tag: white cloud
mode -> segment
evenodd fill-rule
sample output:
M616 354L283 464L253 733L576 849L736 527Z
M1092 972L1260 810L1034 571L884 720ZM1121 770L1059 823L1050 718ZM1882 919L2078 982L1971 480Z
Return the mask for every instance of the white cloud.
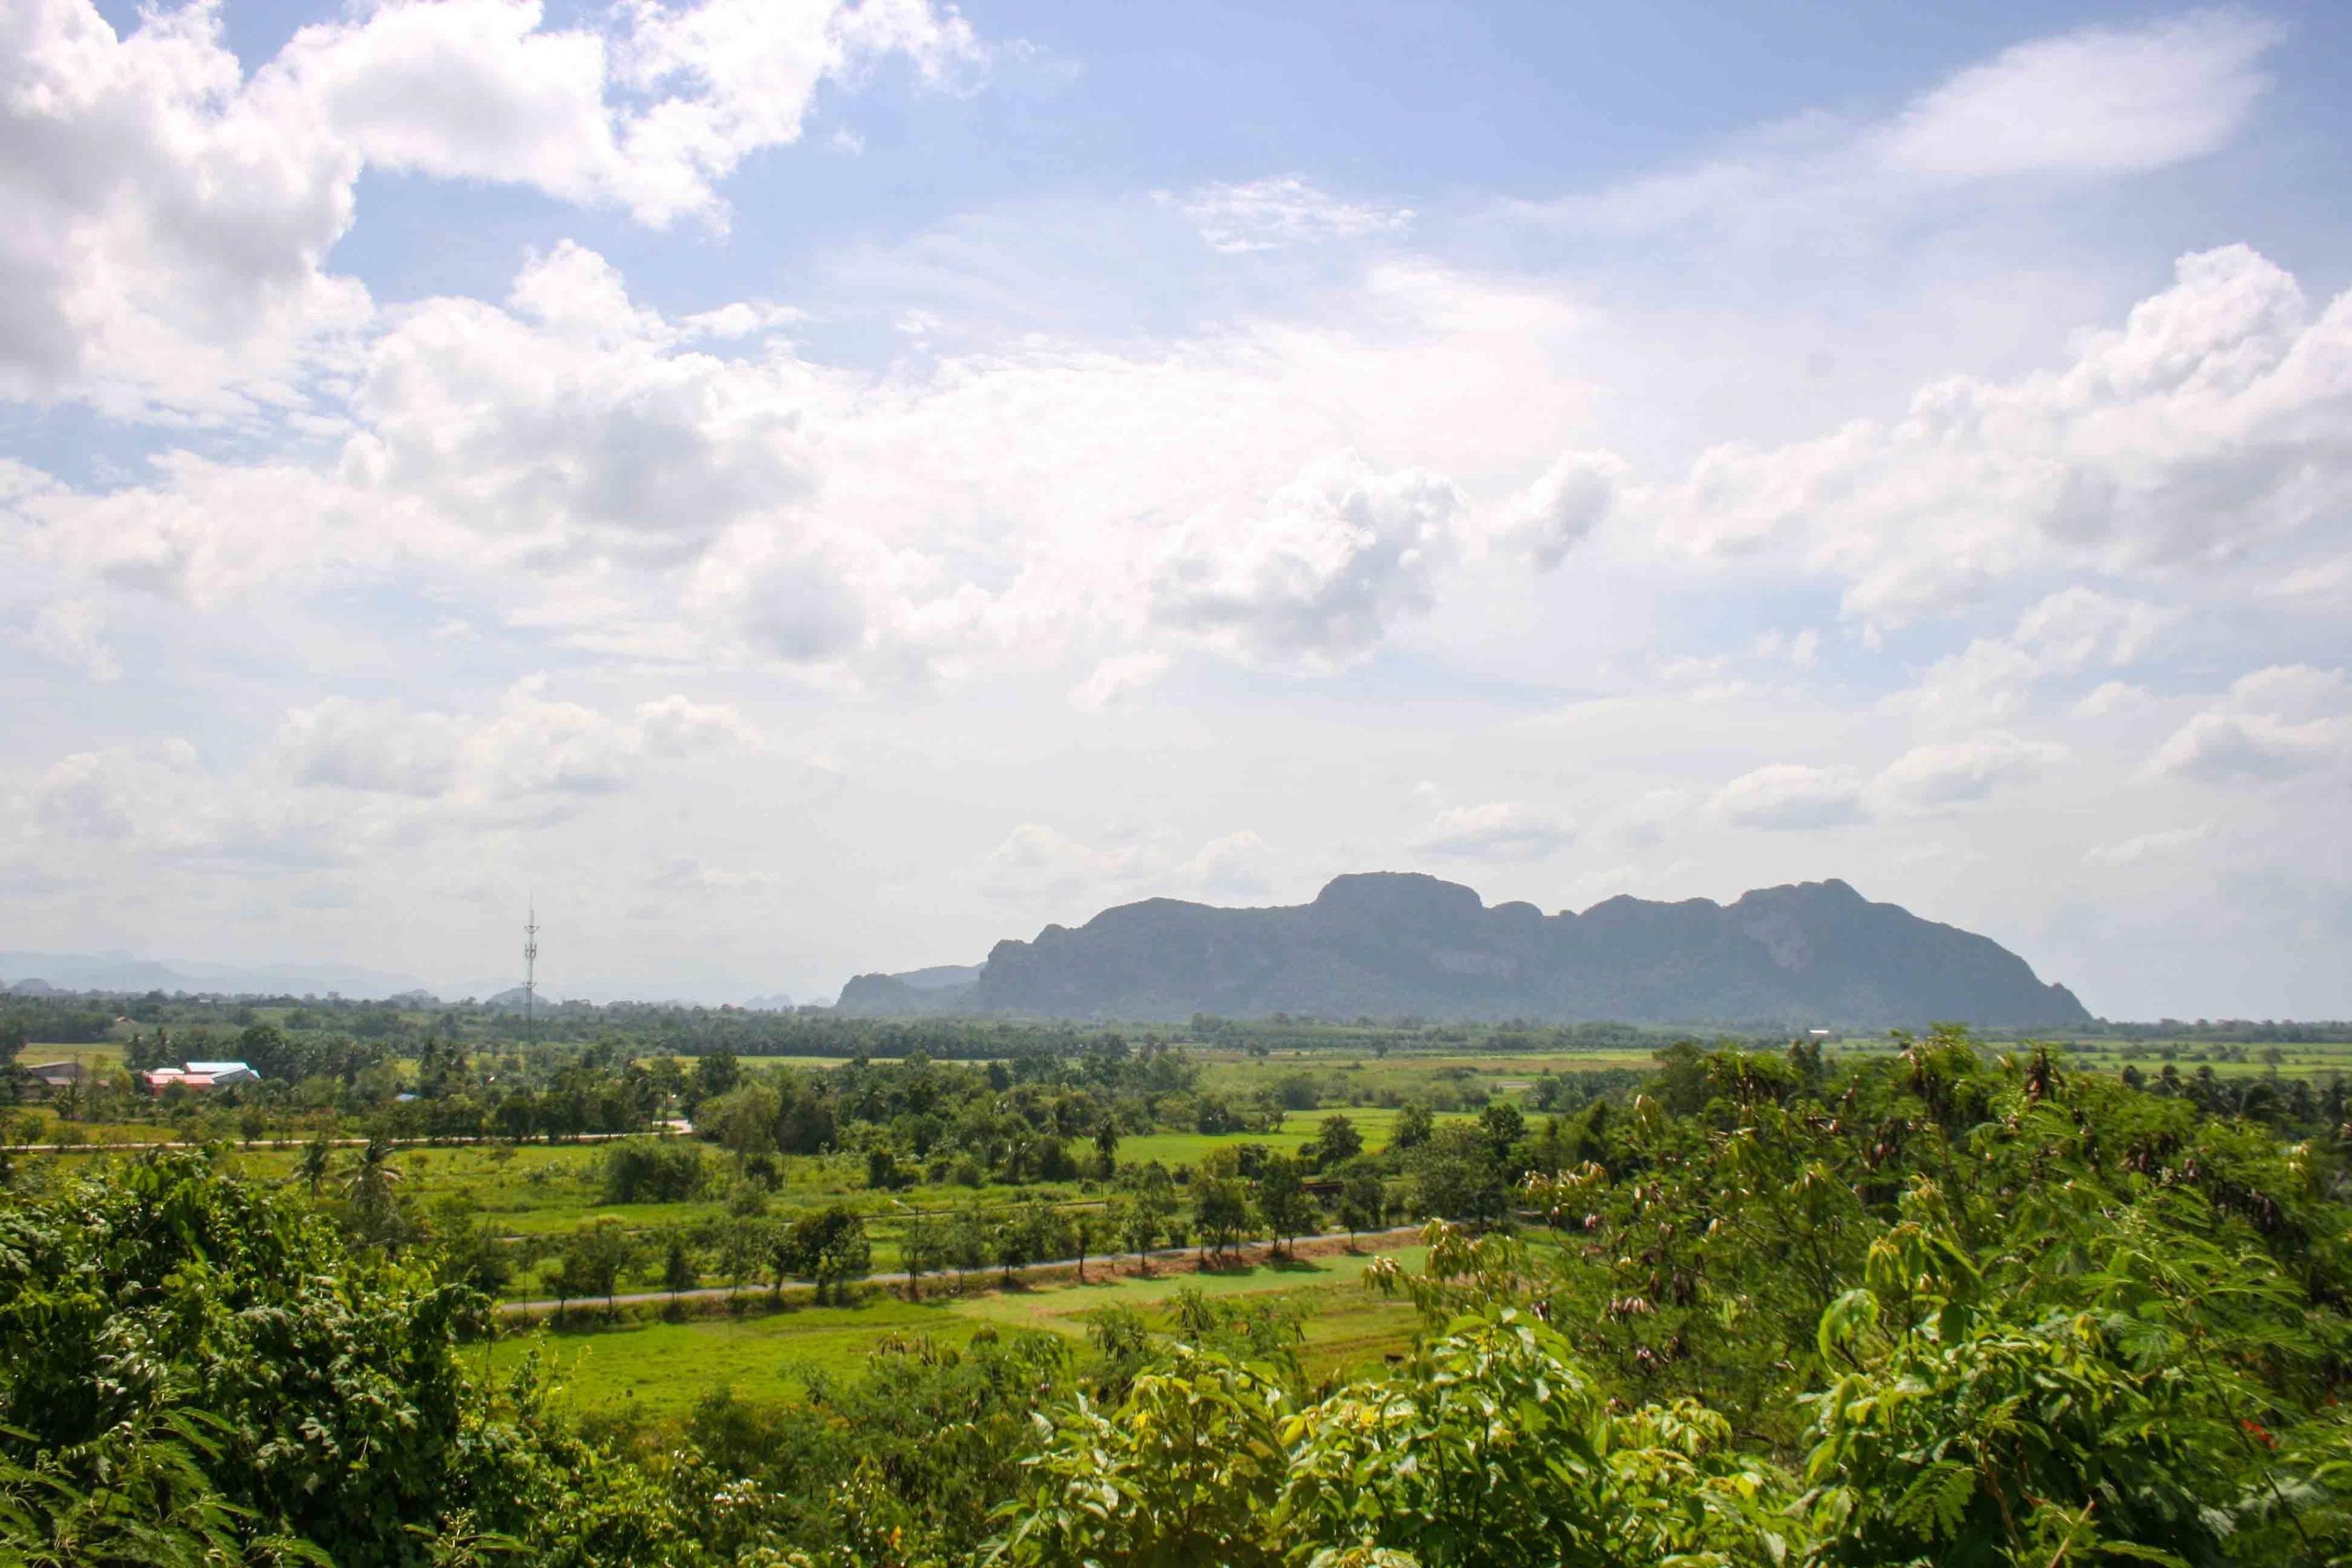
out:
M1181 886L1211 898L1258 896L1268 890L1274 853L1259 834L1249 830L1239 830L1210 841L1183 866L1176 879Z
M771 873L754 870L712 866L691 858L677 858L668 862L661 870L646 879L646 887L666 890L694 893L764 891L775 887L777 879Z
M2237 679L2222 698L2189 719L2159 747L2149 763L2154 772L2210 783L2282 779L2352 762L2352 683L2344 671L2299 665L2269 667Z
M1922 813L1984 799L1999 791L2036 778L2065 756L2065 748L2053 743L2031 742L2011 734L1994 732L1961 741L1934 743L1914 748L1887 767L1873 783L1873 793L1893 809Z
M26 0L0 9L0 208L10 216L0 230L0 394L32 398L86 395L113 408L137 407L148 392L214 413L246 406L312 337L365 316L365 290L319 270L328 248L350 223L357 153L242 89L238 63L220 42L217 10L201 4L150 13L121 40L86 0Z
M2110 680L2102 683L2084 695L2070 710L2075 717L2088 719L2132 715L2147 710L2157 702L2153 694L2142 687L2120 680Z
M1922 388L1899 424L1855 421L1825 437L1769 450L1733 443L1710 449L1678 484L1648 496L1661 541L1697 557L1722 557L1786 543L1808 567L1844 581L1844 612L1868 627L1889 627L1965 604L1999 579L2028 571L2157 569L2220 564L2259 546L2288 546L2352 500L2352 385L2334 368L2352 345L2352 293L2314 314L2291 277L2242 246L2183 258L2175 287L2135 307L2125 327L2084 338L2065 370L2000 384L1963 376Z
M2301 566L2288 573L2274 584L2273 591L2279 597L2290 599L2302 598L2329 604L2336 602L2352 590L2352 557L2338 556Z
M294 462L233 463L172 449L151 460L149 481L94 494L52 486L32 489L13 509L30 554L89 582L207 607L266 587L276 593L304 592L335 569L373 569L430 542L430 531L402 497L378 495ZM7 502L0 500L0 521L10 521Z
M1025 906L1049 905L1060 919L1087 919L1105 906L1142 897L1194 897L1212 900L1246 899L1262 895L1270 888L1277 857L1259 833L1245 829L1225 834L1189 850L1164 833L1105 845L1084 842L1049 826L1033 822L1018 825L975 868L974 884L991 900Z
M1166 539L1152 570L1151 598L1155 619L1252 659L1313 669L1343 667L1370 651L1397 620L1425 612L1435 601L1437 573L1452 559L1460 496L1449 481L1422 469L1380 474L1350 454L1315 465L1245 513L1223 508L1194 515Z
M448 794L457 786L465 732L457 721L439 713L414 713L397 701L366 702L333 697L288 714L278 730L276 745L290 777L301 784L430 798Z
M648 4L635 7L636 26L616 49L629 87L667 94L627 121L623 133L632 204L641 218L656 223L678 213L710 209L712 186L752 152L798 141L810 103L824 81L851 79L881 58L896 55L911 61L923 79L938 87L969 82L986 68L988 54L973 30L952 8L941 12L927 0L886 0L786 4L774 0L709 0L698 6L672 9Z
M697 702L677 693L638 704L635 710L638 743L648 755L671 758L757 746L760 738L755 729L730 704Z
M980 889L991 898L1013 901L1064 900L1115 884L1135 865L1136 852L1131 847L1108 849L1094 848L1041 823L1024 823L1016 826L984 858L977 870Z
M1909 106L1894 123L1866 140L1868 150L1891 169L1932 178L1968 179L2042 173L2077 175L2141 172L2211 152L2237 133L2267 84L2258 64L2284 36L2274 24L2237 12L2205 12L2135 27L2096 27L2020 45L1957 75Z
M28 795L32 818L41 829L71 839L100 842L130 838L137 830L137 819L107 776L104 759L95 752L79 752L66 756L47 769L36 781Z
M120 680L123 670L120 661L104 639L105 614L94 600L75 597L47 604L37 613L28 626L13 638L18 646L52 663L78 671L95 683L110 684Z
M346 431L332 461L246 463L171 451L142 483L90 494L25 472L0 502L0 548L12 510L25 549L68 574L208 606L365 574L465 590L492 575L509 585L508 623L605 654L784 665L817 679L899 679L1087 658L1129 685L1174 633L1234 659L1305 672L1349 666L1433 605L1459 554L1468 504L1442 468L1371 463L1330 438L1339 430L1491 471L1522 468L1523 435L1557 425L1557 405L1539 336L1517 292L1496 305L1469 279L1374 301L1387 341L1253 326L1121 354L1056 342L862 374L815 364L772 337L760 354L721 357L696 347L726 308L675 322L636 302L604 258L566 242L530 259L502 307L464 299L431 299L392 313L357 356ZM1467 425L1433 416L1503 376L1517 388L1503 413Z
M265 787L230 787L205 769L194 750L185 741L171 739L72 753L37 772L15 779L0 796L16 806L35 853L51 866L71 866L85 879L101 863L152 873L167 864L235 865L276 870L324 865L349 858L358 845L383 842L384 821L373 814L337 809Z
M1887 700L1888 710L1911 714L1931 730L1956 731L2007 721L2025 710L2039 682L2099 667L2117 668L2135 663L2149 650L2160 631L2178 617L2176 612L2078 585L2052 594L2024 612L2013 631L2005 637L1980 637L1931 667L1916 684Z
M1542 859L1566 847L1575 837L1572 825L1553 812L1521 801L1499 801L1442 810L1411 847L1415 853L1447 858L1497 863L1517 863Z
M1733 826L1770 829L1801 829L1843 826L1864 819L1864 794L1861 781L1850 767L1778 763L1758 768L1733 780L1716 792L1707 807L1714 815Z
M1498 508L1490 526L1490 541L1497 547L1524 554L1538 572L1556 570L1569 552L1604 521L1614 508L1628 468L1622 459L1606 451L1573 450L1561 455L1533 484Z
M1705 803L1701 796L1683 787L1669 787L1652 790L1612 805L1600 826L1601 837L1640 848L1659 845L1688 826L1700 813Z
M393 0L350 21L305 26L254 80L254 95L296 101L373 166L449 178L530 184L567 201L621 205L641 222L660 226L689 215L723 225L727 210L716 189L750 153L798 142L811 101L824 82L851 79L886 56L903 56L931 84L949 85L985 68L986 51L965 21L922 0L712 0L676 6L650 0L614 8L614 30L549 29L539 0Z
M757 744L757 734L734 709L673 695L642 703L624 721L582 704L546 699L543 681L535 678L510 688L494 712L474 719L411 710L395 701L366 703L338 697L288 713L273 747L279 769L295 784L427 799L449 798L473 808L607 794L625 787L649 763Z
M1170 668L1171 661L1165 654L1147 649L1104 658L1085 680L1073 689L1070 700L1079 708L1091 711L1104 710L1154 682Z
M1783 660L1800 669L1811 669L1819 663L1821 637L1817 628L1806 627L1792 635L1773 627L1759 635L1750 644L1749 652L1759 658Z
M661 318L635 307L604 258L568 243L526 267L512 291L513 314L462 300L433 300L413 310L371 349L353 405L367 426L348 452L344 466L377 492L413 496L482 542L486 561L577 562L609 553L649 562L679 558L706 547L737 521L805 498L812 483L800 421L814 391L809 372L793 361L735 362L677 349Z
M1796 247L1815 262L1844 258L1874 226L1900 227L1907 219L1948 217L1957 186L1999 181L2073 186L2145 172L2217 151L2244 131L2268 84L2260 62L2284 37L2278 26L2241 13L2210 12L2136 27L2093 27L2027 42L1951 76L1882 121L1862 121L1815 110L1771 125L1692 164L1636 178L1599 194L1526 205L1528 216L1617 237L1703 228L1753 254Z
M87 398L122 413L157 405L211 417L306 401L299 379L339 356L338 339L365 325L372 307L363 287L325 270L327 254L352 223L355 184L365 168L534 185L565 201L620 205L648 225L692 216L722 226L728 214L716 188L749 153L795 141L820 84L850 79L885 55L909 58L927 80L945 84L983 63L985 51L963 20L922 0L712 1L675 8L650 1L614 8L615 31L548 28L538 0L387 0L343 20L305 26L248 79L222 39L217 6L202 3L147 12L120 37L88 0L27 0L0 12L0 204L12 216L0 238L0 395Z
M2137 662L2151 649L2159 633L2178 617L2176 613L2153 605L2116 597L2083 584L2050 595L2025 613L2013 634L2015 642L2035 655L2040 668L2053 673L2072 674L2098 664L2118 668Z
M1274 176L1243 184L1213 184L1179 196L1160 191L1159 198L1178 207L1213 251L1235 254L1397 233L1408 226L1413 216L1410 208L1339 200L1296 176Z
M2192 826L2150 832L2109 844L2094 847L2084 852L2084 862L2095 866L2124 866L2169 857L2198 847L2213 835L2214 824L2205 823Z

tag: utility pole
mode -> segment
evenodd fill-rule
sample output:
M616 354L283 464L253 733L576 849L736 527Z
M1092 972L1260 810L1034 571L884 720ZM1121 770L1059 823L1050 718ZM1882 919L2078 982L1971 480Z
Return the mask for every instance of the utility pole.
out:
M535 921L535 900L530 903L527 916L525 953L526 964L526 981L525 985L528 1041L530 1046L535 1047L535 963L538 951L537 936L540 929Z

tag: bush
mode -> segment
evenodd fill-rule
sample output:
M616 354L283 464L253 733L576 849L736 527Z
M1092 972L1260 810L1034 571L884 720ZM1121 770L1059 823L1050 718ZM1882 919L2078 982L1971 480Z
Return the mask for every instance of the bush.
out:
M625 1141L610 1145L599 1160L603 1201L607 1204L677 1203L701 1196L708 1180L708 1165L699 1149L688 1143L663 1141Z

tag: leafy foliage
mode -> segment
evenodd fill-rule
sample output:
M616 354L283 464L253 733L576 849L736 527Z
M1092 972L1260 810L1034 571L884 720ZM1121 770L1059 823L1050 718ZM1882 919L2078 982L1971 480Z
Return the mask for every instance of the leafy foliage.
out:
M1286 1230L1322 1185L1352 1226L1374 1223L1401 1162L1431 1223L1420 1268L1374 1259L1367 1280L1414 1306L1412 1349L1371 1374L1318 1384L1303 1370L1297 1314L1185 1289L1160 1323L1122 1306L1089 1317L1087 1354L1050 1335L982 1333L964 1348L893 1338L856 1378L813 1377L801 1405L765 1409L718 1394L678 1427L557 1416L534 1370L499 1389L470 1379L458 1341L482 1325L468 1248L444 1241L435 1273L404 1240L383 1163L366 1150L264 1187L195 1155L155 1156L7 1193L0 1221L0 1563L744 1563L859 1568L956 1563L1402 1568L1494 1563L1854 1568L1866 1564L2336 1563L2351 1561L2352 1208L2341 1137L2287 1139L2181 1089L2079 1071L2046 1047L1995 1057L1949 1028L1860 1066L1813 1051L1674 1048L1630 1104L1598 1099L1531 1129L1514 1107L1420 1129L1396 1162L1362 1154L1316 1174L1286 1155L1234 1151L1192 1175L1188 1206L1166 1171L1146 1164L1082 1238L1045 1203L926 1219L916 1269L975 1270L1118 1241L1141 1248L1192 1224L1205 1246L1225 1246L1257 1217ZM746 1213L730 1277L771 1267L836 1292L871 1260L858 1215L840 1207L776 1222ZM781 1089L715 1068L708 1098L773 1144L790 1135ZM575 1297L609 1293L618 1226L584 1229L558 1268ZM901 1072L855 1078L828 1101L853 1120L918 1082ZM694 1272L673 1235L663 1271L681 1286Z

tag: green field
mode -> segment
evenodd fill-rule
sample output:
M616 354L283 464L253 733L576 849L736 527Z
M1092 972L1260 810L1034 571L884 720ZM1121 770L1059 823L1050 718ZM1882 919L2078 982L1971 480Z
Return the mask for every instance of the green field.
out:
M493 1368L509 1369L535 1352L554 1374L561 1401L576 1409L607 1411L626 1405L656 1415L681 1414L705 1394L724 1387L749 1400L777 1400L797 1394L810 1373L853 1373L885 1336L925 1336L941 1346L961 1346L985 1325L1053 1331L1083 1342L1085 1313L1113 1303L1139 1308L1158 1329L1168 1326L1159 1308L1187 1284L1212 1295L1296 1300L1307 1307L1302 1359L1311 1372L1340 1372L1409 1345L1415 1321L1411 1306L1376 1297L1360 1283L1372 1254L1345 1252L1202 1273L1160 1265L1156 1274L980 1290L965 1296L936 1292L918 1303L869 1286L857 1304L841 1307L791 1306L780 1311L559 1331L543 1326L502 1336L483 1352ZM1423 1257L1418 1247L1390 1254L1410 1268Z
M23 1066L59 1061L75 1061L92 1068L113 1068L121 1065L123 1051L121 1044L113 1042L68 1044L35 1042L24 1046L17 1059Z

